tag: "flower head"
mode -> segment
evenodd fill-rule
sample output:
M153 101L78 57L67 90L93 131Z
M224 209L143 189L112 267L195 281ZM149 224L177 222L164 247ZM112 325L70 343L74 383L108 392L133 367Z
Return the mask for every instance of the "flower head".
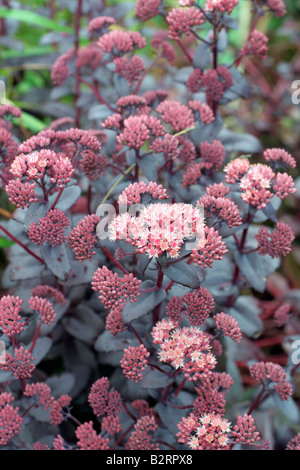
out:
M181 203L175 204L164 204L158 203L146 206L137 217L132 217L127 213L116 217L109 226L109 230L110 238L120 240L124 239L129 243L137 247L137 251L141 253L147 253L149 257L157 257L161 255L165 252L171 257L177 257L182 246L185 240L192 239L196 236L201 236L203 224L203 220L200 212L191 205Z
M264 255L269 255L273 258L282 256L286 256L291 250L291 246L293 241L295 237L291 228L285 223L280 222L276 224L276 229L272 233L268 231L267 227L262 227L259 231L256 236L258 243L258 250L259 254Z
M139 32L133 31L128 32L120 30L114 30L110 32L101 36L98 42L99 47L106 53L110 53L116 57L120 57L128 52L132 52L136 49L143 49L146 45L146 40Z
M156 109L157 112L162 115L162 119L167 123L171 124L175 131L179 132L194 126L195 123L193 113L191 109L179 102L175 101L167 100L163 100Z
M262 32L255 30L250 34L250 36L246 44L242 49L241 52L242 56L253 55L255 55L264 58L267 56L268 52L268 48L267 44L269 40Z
M115 69L115 73L124 78L128 81L129 85L131 86L133 82L139 80L145 68L144 62L139 56L134 56L130 59L125 57L115 58L114 63L116 67Z
M190 381L197 381L201 376L204 373L214 369L216 364L215 356L212 354L209 336L197 327L184 327L170 330L167 337L167 329L161 339L160 344L160 348L158 356L161 362L170 363L175 369L179 369L183 371L185 377ZM157 344L159 340L157 333L160 327L160 321L155 325L155 329L152 333ZM171 320L167 323L172 324Z
M226 244L222 241L222 237L218 234L220 233L212 227L209 228L205 225L205 236L204 240L200 242L198 246L192 250L191 259L199 265L205 267L212 267L213 261L223 259L223 257L228 251Z
M152 437L158 426L155 420L154 416L148 416L146 415L137 420L134 426L134 429L129 438L125 446L126 450L159 450L159 445L152 442Z
M142 378L142 372L146 369L148 361L150 354L147 350L143 344L137 347L131 346L124 350L124 354L120 364L124 374L128 380L132 380L135 382L139 382Z
M87 29L89 33L93 33L98 35L99 36L107 32L108 28L116 22L114 18L106 16L99 16L101 17L96 17L91 20L88 25Z
M288 152L283 149L277 148L270 148L272 149L267 149L264 153L264 157L267 162L272 165L274 170L279 166L280 167L284 168L284 169L288 167L295 168L296 166L296 161Z
M223 13L228 12L226 13L231 14L232 10L238 5L239 0L206 0L205 8L208 10L212 10L216 9Z
M279 395L282 401L288 400L292 393L292 385L288 382L286 374L283 368L279 364L268 362L258 362L249 366L250 375L258 381L263 383L267 388L271 383L274 389Z
M250 444L260 439L259 433L256 430L255 421L251 415L243 414L245 415L237 417L237 424L233 426L232 436L237 443Z
M180 39L181 35L190 33L191 28L201 25L204 21L203 15L201 11L193 6L187 9L181 7L172 9L169 13L167 17L167 21L169 28L169 38L175 40Z
M187 418L184 417L178 425L179 431L177 435L179 443L186 443L192 450L229 450L228 440L229 442L229 435L231 428L231 423L219 415L212 413L202 415L198 419L193 413Z
M92 421L89 421L82 424L77 428L75 432L77 440L77 444L80 450L109 450L109 438L104 438L94 430Z
M234 341L238 343L240 342L242 337L241 330L237 321L231 316L222 312L215 315L214 318L215 324L217 329L221 330L224 335L229 337L233 339Z
M15 408L10 404L14 399L11 393L0 393L0 445L6 445L9 441L12 438L20 432L23 420L21 416L18 413L20 408L16 407Z
M39 245L44 245L44 243L47 243L54 247L55 246L61 245L65 242L67 238L64 232L68 227L70 223L69 218L61 210L57 209L49 210L45 217L40 218L38 223L32 223L29 228L28 235L31 241Z
M33 363L33 358L30 351L22 346L14 349L14 354L6 353L5 359L5 363L3 364L0 363L0 368L3 370L12 372L17 379L23 379L30 378L32 373L36 366Z
M76 226L72 230L69 235L68 240L70 248L74 251L76 259L77 259L81 262L88 258L91 262L92 256L96 254L94 250L95 245L97 240L95 231L96 225L100 222L100 218L94 214L88 215L81 219Z
M138 296L140 295L138 291L141 281L134 277L133 274L125 274L123 278L119 277L118 273L114 273L105 266L98 269L94 274L92 280L92 289L100 293L99 299L104 303L105 308L112 308L124 303L128 298L130 302L136 301Z
M142 20L142 21L146 21L159 14L159 8L161 5L161 0L138 0L136 4L135 10L136 16Z
M28 301L31 310L38 312L41 318L42 322L49 326L52 322L53 323L56 317L56 314L53 308L53 304L46 299L41 297L36 296L32 296Z
M3 296L0 300L0 327L4 335L5 333L10 339L24 330L25 324L20 314L22 307L23 301L18 297L9 295L7 296Z

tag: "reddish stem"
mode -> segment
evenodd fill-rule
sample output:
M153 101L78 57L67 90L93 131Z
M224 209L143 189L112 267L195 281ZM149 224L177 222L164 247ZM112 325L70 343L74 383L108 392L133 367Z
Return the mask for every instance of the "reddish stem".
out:
M56 198L51 207L50 210L53 210L55 207L61 196L63 192L64 188L60 188L60 189L57 194Z
M100 94L96 88L95 88L89 83L76 74L74 76L82 83L84 84L91 89L94 95L95 95L99 102L106 105L112 112L117 112L117 109L113 108Z
M101 249L103 252L115 265L117 267L121 270L123 274L128 274L128 272L115 258L105 247L101 247Z
M40 321L38 325L32 342L31 346L29 350L30 354L32 353L36 344L37 340L39 336L40 330L42 325L42 321Z
M186 381L186 379L184 378L178 387L174 395L177 396L183 388Z
M0 230L1 230L12 240L16 243L20 245L25 251L37 260L43 264L45 264L45 261L33 252L25 245L17 239L1 225L0 226Z

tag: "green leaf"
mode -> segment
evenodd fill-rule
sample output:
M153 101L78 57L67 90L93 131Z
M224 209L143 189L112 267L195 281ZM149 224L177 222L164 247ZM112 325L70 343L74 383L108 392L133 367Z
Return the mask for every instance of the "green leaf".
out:
M26 112L22 111L22 116L13 120L14 124L16 124L22 126L27 129L33 132L33 133L37 133L43 130L46 126L46 124L37 118Z
M6 59L22 57L23 58L33 56L51 54L53 53L53 47L51 46L45 46L40 45L36 46L27 46L23 51L12 49L6 50L2 50L1 53L1 59L5 60Z
M67 26L62 25L51 19L30 11L18 9L12 9L0 8L0 18L9 18L13 19L33 25L56 31L67 32L65 33L73 34L73 29Z
M9 247L13 245L14 245L15 242L8 240L7 240L4 238L0 238L0 248L4 248Z

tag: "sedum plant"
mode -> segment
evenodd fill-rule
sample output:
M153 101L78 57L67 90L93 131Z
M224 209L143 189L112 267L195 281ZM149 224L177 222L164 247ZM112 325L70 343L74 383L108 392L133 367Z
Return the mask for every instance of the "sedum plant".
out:
M276 217L282 201L296 192L290 170L296 167L296 160L283 148L264 149L255 136L236 133L226 125L227 110L241 100L251 99L251 88L242 71L243 58L253 55L264 61L268 52L268 38L256 28L264 14L285 15L283 0L252 1L253 19L248 39L230 64L225 59L232 31L239 28L235 13L239 0L181 0L171 6L160 0L138 0L134 6L138 28L125 28L109 6L87 23L88 44L80 47L79 37L83 3L78 0L75 44L60 53L50 72L57 95L70 92L75 98L75 115L56 119L49 127L18 144L15 138L14 119L20 117L21 109L9 104L0 105L1 183L15 209L9 220L1 221L2 236L15 243L7 250L8 263L1 279L5 292L0 301L0 331L6 354L0 362L0 443L2 448L48 450L182 450L271 449L271 445L260 421L256 421L265 406L278 421L277 409L293 422L296 431L285 440L286 448L299 449L298 410L293 397L295 370L290 360L286 368L265 356L254 342L264 331L260 299L265 291L268 276L280 267L280 259L291 251L294 230ZM278 328L290 320L292 306L282 303L274 317ZM158 19L162 29L151 35L150 45L143 33Z

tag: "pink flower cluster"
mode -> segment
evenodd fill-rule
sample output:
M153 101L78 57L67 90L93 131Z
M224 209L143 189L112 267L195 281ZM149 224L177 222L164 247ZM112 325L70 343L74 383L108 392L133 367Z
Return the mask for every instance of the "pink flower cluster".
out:
M285 198L290 194L294 194L296 191L294 184L293 178L286 173L277 173L276 175L270 166L261 164L254 164L250 165L249 159L238 158L227 165L224 170L226 174L226 182L230 184L238 183L242 191L241 197L246 203L259 209L265 208L275 194L281 199Z
M125 303L128 298L130 302L135 302L140 294L138 290L141 283L141 281L134 277L132 273L128 274L125 274L123 278L119 277L118 273L114 273L105 266L98 268L94 274L92 280L92 289L95 291L100 293L99 298L107 309L112 308Z
M32 242L42 246L46 243L50 244L52 247L61 245L65 242L67 238L64 232L68 227L70 223L69 218L65 214L65 213L58 209L54 209L49 211L45 217L40 218L38 223L32 223L29 228L28 236Z
M222 13L228 12L226 13L231 14L233 9L238 5L239 1L240 0L206 0L205 7L205 9L209 10L213 10L217 9Z
M26 155L22 154L16 157L11 165L11 169L10 170L14 177L20 179L25 178L29 181L32 180L37 181L44 178L46 174L49 176L52 184L56 184L61 188L68 184L74 172L72 165L69 159L59 154L58 156L54 151L48 150L42 150L38 152L33 152Z
M270 9L274 14L275 16L279 18L283 17L286 13L286 6L283 0L267 0L267 3Z
M187 9L183 8L175 8L170 11L166 19L169 27L169 38L175 40L179 40L182 34L189 34L192 28L196 27L203 24L204 20L203 13L197 8L193 6Z
M192 239L196 236L201 236L203 225L203 220L200 211L191 205L182 203L174 204L158 204L151 204L144 208L137 217L132 217L127 213L118 216L109 224L109 235L111 240L124 240L136 247L139 253L147 253L149 257L157 257L166 252L173 258L178 256L181 248L185 240Z
M131 184L122 192L118 199L118 204L121 206L130 206L134 204L141 204L141 196L148 192L154 199L158 199L160 200L164 199L168 199L167 190L161 185L151 181L147 184L141 180L140 182Z
M116 23L116 21L114 18L106 16L99 16L101 17L96 17L91 20L88 25L87 29L89 33L94 33L98 35L99 36L103 34L110 26Z
M286 150L278 148L273 148L271 149L267 149L264 153L264 157L266 161L272 165L276 170L277 165L284 168L288 167L295 168L296 166L296 161Z
M152 442L153 434L156 430L158 426L155 420L154 416L148 416L146 415L137 420L134 426L134 429L129 438L125 446L126 450L159 450L159 444Z
M133 57L129 59L125 57L115 58L114 63L116 67L114 72L127 80L131 87L132 83L139 80L145 68L144 62L141 58L137 56L133 56Z
M250 36L246 44L242 49L241 54L243 57L249 55L255 55L259 57L266 58L268 53L268 47L267 45L269 40L262 32L255 30L250 34Z
M196 381L200 378L202 374L214 369L216 365L216 359L211 350L210 340L209 336L197 327L190 327L177 328L176 322L163 320L156 324L152 331L153 343L161 346L158 355L161 362L170 363L175 369L179 369L184 372L184 376L190 381Z
M88 215L81 219L76 226L71 231L68 238L69 247L74 251L75 256L78 261L82 262L88 258L91 262L92 256L96 254L94 250L97 241L95 229L97 224L100 222L100 218L94 214Z
M215 324L217 329L219 329L224 335L229 337L233 339L233 340L238 343L242 340L242 335L241 330L237 321L231 316L222 312L217 314L214 317Z
M162 118L166 123L171 124L176 133L194 126L195 122L192 110L185 105L177 101L165 100L160 103L156 109L156 112L162 115Z
M283 401L288 400L292 393L292 385L288 382L286 374L282 367L278 364L269 362L260 362L253 364L249 367L250 375L254 378L259 382L264 384L265 388L272 384L273 387Z
M285 223L280 222L277 223L275 231L271 232L270 233L267 227L262 227L259 231L256 236L258 243L258 250L259 254L263 255L268 255L273 258L282 256L286 256L291 250L292 244L295 238L294 234L291 228Z
M14 400L14 396L10 393L5 392L0 394L0 445L6 445L9 441L9 440L20 432L23 421L22 417L18 413L20 408L16 407L14 408L11 404Z
M127 32L122 30L114 30L110 32L101 36L98 42L98 46L105 52L113 55L118 57L132 51L136 49L143 49L146 45L146 40L139 32L135 31L131 31Z
M36 296L31 296L28 302L31 309L32 310L39 313L42 322L49 326L52 322L53 323L56 317L56 314L53 308L53 304L49 301L47 299Z
M234 80L232 74L226 66L221 65L214 69L209 69L203 73L200 69L195 68L190 76L187 81L187 86L190 91L194 93L199 92L203 88L206 94L206 98L208 103L219 102L222 98L227 89L231 88L234 84Z
M234 226L238 226L242 224L242 219L240 215L238 206L229 198L223 197L214 197L209 195L205 195L197 201L197 205L203 206L205 210L206 216L211 218L216 217L215 221L224 222L231 228Z
M32 289L31 294L32 297L35 296L44 298L49 300L50 298L54 303L58 303L65 304L66 301L64 296L62 292L61 292L57 289L51 286L43 285L39 285Z
M212 140L211 142L200 142L200 148L201 158L203 159L205 164L205 168L209 169L212 168L216 170L220 170L222 168L224 161L226 157L226 151L223 145L220 141L216 140Z
M23 331L25 326L25 322L20 314L22 307L23 301L18 297L9 295L7 296L3 296L0 300L0 327L3 333L3 334L7 335L10 339L19 334Z
M115 417L121 410L122 401L120 395L117 391L113 390L110 391L110 385L109 381L107 377L103 377L95 381L92 386L88 397L88 401L93 410L94 414L98 417L101 417L105 415L109 417Z
M11 133L4 129L0 129L0 155L1 159L6 165L10 165L14 159L17 154L18 149L18 145L16 141L12 137Z
M172 297L167 306L166 311L172 321L178 326L183 314L185 314L189 320L192 326L196 326L200 327L207 319L215 306L213 297L206 288L201 287L194 291L186 293L183 297Z
M77 428L75 432L77 440L77 444L80 450L109 450L109 438L104 438L94 430L92 421L89 421L82 424Z
M256 441L261 440L259 434L256 430L255 421L251 415L244 414L244 416L240 416L237 418L237 422L234 426L232 432L232 436L236 443L250 444Z
M15 118L21 117L22 113L21 109L15 106L6 104L2 104L0 107L0 118L8 120L12 118L13 117L17 117Z
M142 344L136 347L130 346L124 350L124 354L121 360L120 364L124 374L128 380L131 380L135 382L139 382L143 378L142 373L146 368L148 363L148 359L150 355L145 346Z
M177 434L178 442L180 443L187 444L192 450L229 450L229 436L231 429L231 423L227 420L218 415L212 414L206 414L198 418L192 413L187 418L183 417L181 422L178 425L179 431Z
M35 382L37 383L26 384L24 395L28 397L32 397L37 395L40 403L46 410L50 409L50 423L54 425L60 425L64 420L63 408L68 408L71 402L71 397L65 393L56 399L51 395L51 389L47 384L39 382Z
M135 8L135 12L138 18L139 18L143 21L146 21L159 14L159 8L161 5L161 0L137 0L136 6Z
M74 56L74 49L72 48L64 54L59 57L55 62L52 67L51 72L51 78L53 82L54 85L59 86L63 85L66 81L69 76L70 73L69 62L71 62Z
M201 240L199 244L192 251L191 255L191 259L196 263L204 268L212 266L214 260L221 260L228 251L227 247L218 231L213 228L215 227L210 227L205 226L204 231L204 240Z
M6 353L5 359L5 363L1 364L0 362L0 368L5 371L8 371L13 373L16 379L23 379L30 378L32 373L36 366L33 363L34 358L31 354L30 350L26 349L22 346L14 349L14 354Z

